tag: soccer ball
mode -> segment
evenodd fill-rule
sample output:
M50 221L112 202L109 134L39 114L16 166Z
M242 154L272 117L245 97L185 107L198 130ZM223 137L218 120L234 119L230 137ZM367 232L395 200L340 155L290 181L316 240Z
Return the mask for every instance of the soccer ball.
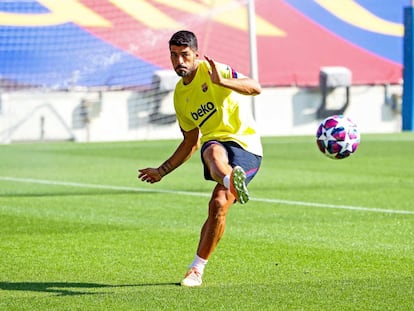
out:
M321 152L330 158L335 159L343 159L348 157L356 151L360 142L360 134L355 123L350 119L342 115L333 115L323 120L319 126L316 133L316 142L318 147Z

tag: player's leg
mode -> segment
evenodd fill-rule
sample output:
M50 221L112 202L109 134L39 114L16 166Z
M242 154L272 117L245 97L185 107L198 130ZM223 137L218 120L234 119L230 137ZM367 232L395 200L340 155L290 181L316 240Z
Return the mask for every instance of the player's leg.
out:
M216 247L222 236L224 232L226 223L226 216L228 211L234 200L233 198L228 196L228 192L226 188L221 184L217 184L214 190L211 198L209 202L209 206L208 217L202 228L197 253L201 258L208 259Z
M220 144L216 142L212 142L204 145L201 152L205 171L205 178L208 180L214 180L218 182L212 193L209 203L209 207L208 216L201 230L197 253L189 269L181 283L184 286L191 287L200 286L202 283L202 277L205 266L210 256L216 247L224 232L227 212L230 206L234 201L234 197L222 183L224 177L232 171L232 167L229 165L229 161L226 149Z
M233 195L229 197L229 191L221 184L217 184L212 194L209 205L208 217L203 226L201 231L197 254L181 284L185 286L192 287L198 286L202 284L202 277L205 265L222 237L225 230L227 212L234 201Z
M238 201L242 204L246 203L249 199L249 196L245 181L246 179L246 175L242 167L235 165L230 165L229 156L229 150L232 157L233 155L232 146L225 143L220 143L215 141L211 141L202 146L202 156L203 162L207 171L205 173L207 179L212 179L226 187L234 197Z
M261 157L250 153L244 150L236 144L228 143L210 142L205 144L201 150L205 176L206 180L216 180L218 183L213 191L209 204L209 210L208 217L202 228L197 253L190 268L181 284L185 286L198 286L202 284L202 274L209 258L215 249L223 234L225 229L227 212L237 196L230 191L229 182L242 184L248 196L246 185L256 174L260 166L261 161ZM247 174L244 172L246 168ZM236 187L232 183L231 186ZM246 201L240 203L245 203Z
M231 174L232 168L229 163L228 153L224 146L218 142L212 141L204 145L202 149L202 157L205 167L209 171L205 173L207 179L212 179L218 183L223 184L223 178L227 175Z

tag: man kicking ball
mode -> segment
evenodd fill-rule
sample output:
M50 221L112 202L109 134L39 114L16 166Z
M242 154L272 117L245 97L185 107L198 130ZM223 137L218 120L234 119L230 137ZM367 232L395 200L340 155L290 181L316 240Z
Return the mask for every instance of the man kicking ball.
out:
M229 66L217 62L206 56L204 60L199 59L198 45L196 35L189 31L184 30L174 33L169 42L170 57L174 69L181 78L177 84L174 93L174 106L177 119L183 135L183 139L173 154L157 168L138 169L138 178L145 182L154 183L159 181L165 176L185 162L198 149L201 140L201 158L204 168L204 176L206 180L216 181L208 206L208 216L201 230L200 239L195 257L181 284L188 287L201 286L204 269L210 257L224 233L227 213L231 205L236 202L243 204L247 203L249 199L247 186L259 169L262 158L262 147L260 137L256 130L250 107L245 107L239 101L239 94L255 96L261 93L261 86L257 81L239 73Z

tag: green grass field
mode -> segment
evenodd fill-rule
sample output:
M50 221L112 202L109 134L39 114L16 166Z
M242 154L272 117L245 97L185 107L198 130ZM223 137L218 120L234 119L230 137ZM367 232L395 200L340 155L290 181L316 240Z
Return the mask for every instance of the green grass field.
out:
M178 140L107 143L48 143L0 145L0 310L371 310L414 310L414 134L363 135L361 144L356 154L346 160L330 160L318 151L313 137L267 137L263 139L265 156L261 170L249 187L253 199L246 205L234 205L229 212L226 233L206 268L203 287L190 289L178 285L194 255L201 226L206 216L208 198L214 183L202 180L202 169L198 153L188 162L158 184L150 185L137 181L137 168L157 166L174 151Z

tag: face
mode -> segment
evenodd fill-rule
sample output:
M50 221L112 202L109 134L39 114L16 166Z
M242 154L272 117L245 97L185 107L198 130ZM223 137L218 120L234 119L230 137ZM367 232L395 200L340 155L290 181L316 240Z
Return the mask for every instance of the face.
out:
M180 46L170 45L170 58L174 69L178 75L184 78L184 82L185 80L191 81L195 73L197 66L198 52L193 50L187 46Z

